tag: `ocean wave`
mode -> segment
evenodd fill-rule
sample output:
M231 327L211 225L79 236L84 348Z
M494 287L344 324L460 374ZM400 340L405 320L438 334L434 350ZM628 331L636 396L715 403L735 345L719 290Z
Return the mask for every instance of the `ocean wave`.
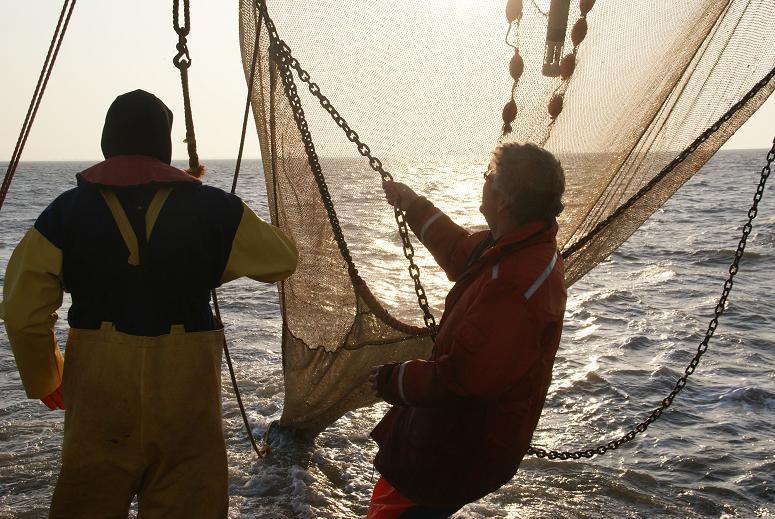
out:
M617 305L621 303L632 304L641 304L641 299L629 290L622 288L616 288L605 290L592 290L585 292L578 292L573 294L573 303L570 307L571 312L580 312L594 308L599 305ZM598 310L594 315L601 315Z
M714 265L718 263L726 263L730 264L734 259L737 248L722 248L720 249L696 249L688 252L688 256L692 259L692 265L703 266ZM757 262L771 258L772 253L749 247L744 253L742 261Z
M660 381L674 381L683 374L676 370L671 367L665 365L661 365L652 371L650 375L650 379Z
M771 216L764 219L760 219L754 222L754 227L752 232L751 241L758 246L775 246L775 216Z
M741 406L752 411L766 411L770 412L775 411L775 393L758 387L740 387L732 389L718 397L719 402L726 405Z

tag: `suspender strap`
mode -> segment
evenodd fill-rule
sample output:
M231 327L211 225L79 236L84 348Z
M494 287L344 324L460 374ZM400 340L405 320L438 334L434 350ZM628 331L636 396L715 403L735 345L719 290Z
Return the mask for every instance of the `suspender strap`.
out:
M128 263L133 266L140 265L138 241L126 214L115 192L107 190L101 189L100 192L107 204L117 225L122 237L129 252Z
M157 219L162 208L172 190L172 187L161 187L156 192L147 210L145 219L146 223L146 239L149 240Z
M127 216L115 192L107 189L101 189L100 193L108 206L129 252L128 263L133 266L138 266L140 263L139 247L137 237ZM146 213L145 219L146 225L146 239L149 239L154 226L163 205L172 190L172 187L162 187L155 193Z

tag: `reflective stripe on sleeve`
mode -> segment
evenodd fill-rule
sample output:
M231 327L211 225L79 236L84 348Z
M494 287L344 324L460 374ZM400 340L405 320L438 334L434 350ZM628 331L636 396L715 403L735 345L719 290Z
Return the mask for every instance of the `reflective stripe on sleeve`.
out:
M423 225L420 231L420 241L424 241L426 232L431 225L440 217L445 213L438 211L434 215L429 218Z
M533 283L524 294L525 299L529 299L540 287L546 280L556 264L558 254L556 251L549 264L540 275Z

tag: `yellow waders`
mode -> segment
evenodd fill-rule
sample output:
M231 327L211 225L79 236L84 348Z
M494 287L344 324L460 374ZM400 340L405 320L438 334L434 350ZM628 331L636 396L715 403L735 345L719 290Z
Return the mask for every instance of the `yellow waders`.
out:
M228 473L221 417L220 378L221 354L224 338L222 330L186 334L181 325L173 325L170 334L156 337L133 336L116 331L110 323L104 323L99 330L71 329L67 343L63 379L63 391L66 408L61 470L51 506L50 517L98 518L127 517L130 501L137 495L140 518L226 518L228 503ZM103 192L130 251L130 263L138 258L136 237L115 195ZM155 198L148 210L146 231L149 235L168 190Z

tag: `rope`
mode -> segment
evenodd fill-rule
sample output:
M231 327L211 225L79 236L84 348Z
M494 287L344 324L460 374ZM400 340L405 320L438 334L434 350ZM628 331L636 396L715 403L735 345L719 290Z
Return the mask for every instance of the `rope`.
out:
M190 13L189 0L184 0L183 4L184 26L179 25L179 0L173 0L173 27L178 36L178 41L176 48L178 52L173 59L174 66L180 70L184 104L186 131L186 140L189 159L189 166L188 173L198 179L204 172L204 168L200 165L196 147L196 143L188 82L188 69L192 62L187 45L186 37L190 31ZM232 361L227 342L224 335L223 348L237 402L248 437L254 450L259 458L265 457L270 451L266 440L259 446L252 432L238 386ZM260 37L257 36L252 63L251 80L249 87L237 163L231 193L235 193L244 144L249 104L252 94L252 83ZM223 327L216 289L211 289L211 295L216 319Z
M694 373L703 355L707 350L711 339L714 335L717 328L719 319L724 313L727 300L733 286L734 278L739 270L739 263L743 256L748 238L753 227L752 223L758 213L758 205L762 198L767 180L771 172L772 164L775 159L775 137L766 158L766 164L762 169L759 182L750 208L747 214L748 218L742 229L742 234L737 247L733 261L728 270L729 275L723 286L722 293L714 310L714 316L710 321L704 338L697 348L697 352L684 370L684 374L677 381L673 389L650 414L647 419L640 423L627 433L619 438L593 448L572 452L562 452L554 450L548 450L530 445L527 453L542 458L566 460L570 458L574 459L589 458L615 449L632 440L639 434L645 431L652 423L658 419L673 402L675 398L685 386L690 375Z
M42 68L19 135L0 190L0 209L2 207L19 163L21 156L45 90L68 26L76 1L65 0Z
M248 119L251 103L255 73L255 69L260 41L262 19L259 16L258 25L258 30L253 51L251 70L242 127L239 147L236 165L232 184L231 193L235 195L241 165ZM224 339L224 351L229 371L233 389L236 397L246 432L253 448L259 458L263 458L271 452L268 442L269 428L266 432L260 446L257 443L251 429L241 396L227 343ZM220 314L216 292L213 288L212 295L216 315L220 321Z
M235 194L240 170L246 135L246 131L251 104L256 65L260 41L260 37L262 25L262 14L259 14L258 27L254 45L253 53L251 63L251 69L249 78L248 89L244 113L239 147L231 191L232 194Z
M250 442L254 450L259 458L263 458L270 453L270 449L266 440L266 435L260 447L257 443L250 427L245 409L237 383L235 372L231 358L226 340L224 334L224 340L223 347L229 371L232 384L246 431ZM211 292L216 316L219 323L222 323L216 292L214 288Z
M186 133L186 141L189 158L189 167L187 172L197 178L203 176L204 170L200 163L197 152L188 81L188 70L192 62L188 48L186 36L190 33L190 15L189 0L184 0L184 26L179 25L179 0L173 0L173 27L178 36L178 42L176 46L177 52L173 59L173 64L180 72L183 96Z

